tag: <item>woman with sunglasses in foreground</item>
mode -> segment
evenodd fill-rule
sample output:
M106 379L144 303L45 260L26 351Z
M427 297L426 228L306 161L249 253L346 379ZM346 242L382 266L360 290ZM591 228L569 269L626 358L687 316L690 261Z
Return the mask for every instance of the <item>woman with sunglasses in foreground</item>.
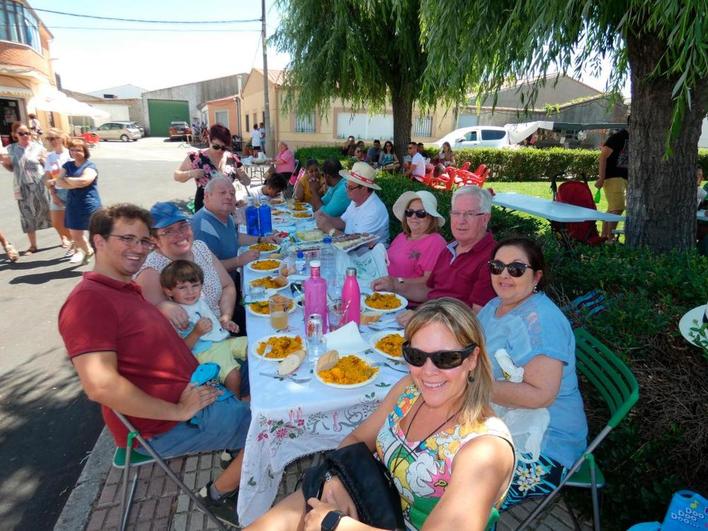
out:
M439 231L445 223L445 218L437 212L437 200L433 194L425 190L415 192L411 191L405 192L397 199L392 208L394 215L401 221L402 231L392 242L387 253L389 262L388 273L388 278L376 279L371 287L376 290L387 290L391 282L400 282L404 280L409 283L425 283L430 275L441 252L445 251L446 243Z
M537 243L527 238L510 238L497 243L489 264L493 288L497 296L484 306L478 316L484 331L494 374L492 401L504 407L528 409L547 408L550 415L549 424L541 442L540 455L535 456L521 448L517 448L517 463L513 483L503 509L519 503L528 497L546 495L554 489L586 447L587 425L577 379L575 363L575 340L570 324L559 308L543 293L545 266L542 250ZM502 349L506 351L515 365L524 369L523 380L518 383L511 382L498 363L496 355Z
M186 182L193 179L196 183L197 189L194 200L194 206L195 212L203 207L204 187L213 176L222 175L233 181L237 180L246 187L250 184L250 179L243 169L239 158L234 154L230 152L232 139L229 129L217 123L209 128L209 148L189 153L182 163L174 173L174 179L179 182Z
M490 363L486 353L482 331L474 315L464 303L449 297L429 301L420 306L406 327L403 354L411 373L397 383L374 412L341 442L340 447L363 442L387 467L399 492L407 529L442 530L456 529L481 530L485 528L492 506L500 504L510 484L514 462L514 452L509 433L502 421L494 416L489 404L492 383ZM354 503L337 476L325 480L320 501L315 498L306 500L299 489L246 529L267 531L304 529L310 531L325 529L341 531L373 529L358 521ZM312 509L307 513L306 504Z

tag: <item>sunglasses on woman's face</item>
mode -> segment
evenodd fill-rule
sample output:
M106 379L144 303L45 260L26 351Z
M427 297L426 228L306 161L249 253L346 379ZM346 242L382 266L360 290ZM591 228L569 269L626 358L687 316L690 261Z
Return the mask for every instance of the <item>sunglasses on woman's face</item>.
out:
M225 145L211 144L211 148L214 149L218 151L227 149Z
M17 132L16 134L19 136L28 136L32 133L28 132Z
M429 357L433 364L439 369L445 370L452 369L459 367L465 359L473 353L477 345L473 343L462 349L458 350L444 350L432 352L426 352L413 347L407 341L402 344L402 354L407 363L415 367L422 367Z
M420 219L423 219L428 215L426 211L421 209L421 210L406 209L404 212L406 217L409 218L415 216Z
M488 262L490 273L493 275L501 275L506 268L510 276L516 278L521 277L531 266L521 262L513 262L509 264L505 264L498 260L492 260Z

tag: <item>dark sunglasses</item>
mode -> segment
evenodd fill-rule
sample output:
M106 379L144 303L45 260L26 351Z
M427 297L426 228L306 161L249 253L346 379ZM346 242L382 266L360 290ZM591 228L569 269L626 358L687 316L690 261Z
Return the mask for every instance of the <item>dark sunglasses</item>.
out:
M16 134L19 136L29 136L32 134L29 132L17 132Z
M45 138L49 141L52 141L57 139L60 137L47 137Z
M521 262L513 262L509 264L505 264L498 260L492 260L488 262L490 273L493 275L501 275L506 267L506 269L511 277L517 278L522 276L530 266Z
M425 210L421 210L405 209L404 213L407 218L415 216L420 219L424 219L428 214Z
M477 346L474 342L461 350L444 350L432 352L426 352L413 347L407 341L402 344L402 351L403 357L410 365L421 368L429 357L433 364L439 369L445 370L459 367L466 358L470 356Z
M225 145L221 145L211 144L211 148L217 150L217 151L224 150L224 151L228 149L227 148Z

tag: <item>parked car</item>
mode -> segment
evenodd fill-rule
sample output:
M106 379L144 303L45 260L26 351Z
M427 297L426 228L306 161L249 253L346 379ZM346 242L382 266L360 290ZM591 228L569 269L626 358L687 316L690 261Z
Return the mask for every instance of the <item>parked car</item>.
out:
M192 134L192 130L190 125L185 121L171 121L169 129L169 134L170 140L178 139L182 139L187 140Z
M124 142L133 141L137 141L141 136L141 132L136 126L134 122L117 122L107 122L98 127L94 132L98 134L102 140L120 140Z
M510 146L510 142L508 132L504 127L486 126L475 126L457 129L446 135L433 144L441 148L444 142L449 142L452 148L501 148Z

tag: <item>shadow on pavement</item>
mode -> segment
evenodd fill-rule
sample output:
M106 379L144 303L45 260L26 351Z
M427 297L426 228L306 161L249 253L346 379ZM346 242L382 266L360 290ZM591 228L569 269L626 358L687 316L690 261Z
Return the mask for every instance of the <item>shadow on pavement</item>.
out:
M70 362L66 360L50 374L39 374L32 361L0 375L0 520L2 529L51 530L71 490L82 468L84 459L93 446L103 424L99 408L84 396ZM37 358L50 354L53 350L38 354Z
M84 272L76 268L81 267L77 264L70 268L59 270L42 272L34 274L30 274L16 277L11 280L8 284L30 284L35 285L42 284L54 280L78 277L80 277Z

